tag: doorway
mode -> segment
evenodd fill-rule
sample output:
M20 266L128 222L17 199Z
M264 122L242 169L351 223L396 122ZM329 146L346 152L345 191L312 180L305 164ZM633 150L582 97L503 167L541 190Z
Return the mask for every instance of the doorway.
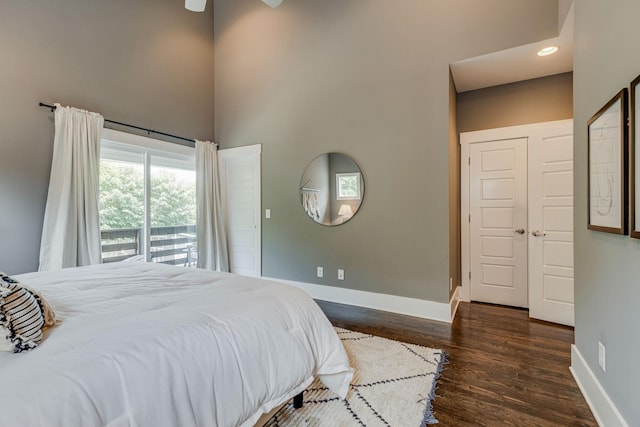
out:
M225 209L225 224L228 241L230 271L236 274L257 277L261 277L261 144L220 150L218 154L222 205Z
M560 121L465 133L460 135L461 151L462 284L461 297L467 301L478 301L529 308L530 317L570 325L574 325L573 287L573 120Z

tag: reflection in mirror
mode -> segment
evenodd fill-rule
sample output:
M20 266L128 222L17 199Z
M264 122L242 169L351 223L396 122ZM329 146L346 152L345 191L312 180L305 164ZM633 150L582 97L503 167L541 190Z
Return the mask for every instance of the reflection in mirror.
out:
M357 164L347 155L339 153L326 153L318 156L308 165L303 174L300 183L300 197L302 206L306 214L317 223L329 226L339 225L348 221L356 214L362 203L364 191L364 183L361 171Z

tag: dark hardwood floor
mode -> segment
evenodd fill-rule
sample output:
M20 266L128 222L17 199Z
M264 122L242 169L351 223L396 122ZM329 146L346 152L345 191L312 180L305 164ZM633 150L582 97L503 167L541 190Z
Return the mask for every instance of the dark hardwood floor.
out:
M598 426L569 371L570 361L570 346L574 341L573 328L528 319L526 310L476 303L461 303L452 325L418 318L322 301L317 302L331 321L336 326L397 340L445 350L450 359L438 382L437 397L434 401L434 413L442 426Z

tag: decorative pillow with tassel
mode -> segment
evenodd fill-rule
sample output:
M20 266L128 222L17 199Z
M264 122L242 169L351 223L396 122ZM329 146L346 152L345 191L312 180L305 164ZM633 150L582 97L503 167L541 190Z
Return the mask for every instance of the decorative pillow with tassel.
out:
M18 353L35 348L42 339L42 328L46 325L52 325L56 323L54 313L39 293L29 289L0 271L0 351L9 351Z

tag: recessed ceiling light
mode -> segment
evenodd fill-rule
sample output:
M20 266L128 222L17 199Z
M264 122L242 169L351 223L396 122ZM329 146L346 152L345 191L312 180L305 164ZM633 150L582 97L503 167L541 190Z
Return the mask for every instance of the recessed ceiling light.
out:
M557 47L559 46L550 46L539 50L537 53L538 56L545 56L553 54L557 52L559 48Z

